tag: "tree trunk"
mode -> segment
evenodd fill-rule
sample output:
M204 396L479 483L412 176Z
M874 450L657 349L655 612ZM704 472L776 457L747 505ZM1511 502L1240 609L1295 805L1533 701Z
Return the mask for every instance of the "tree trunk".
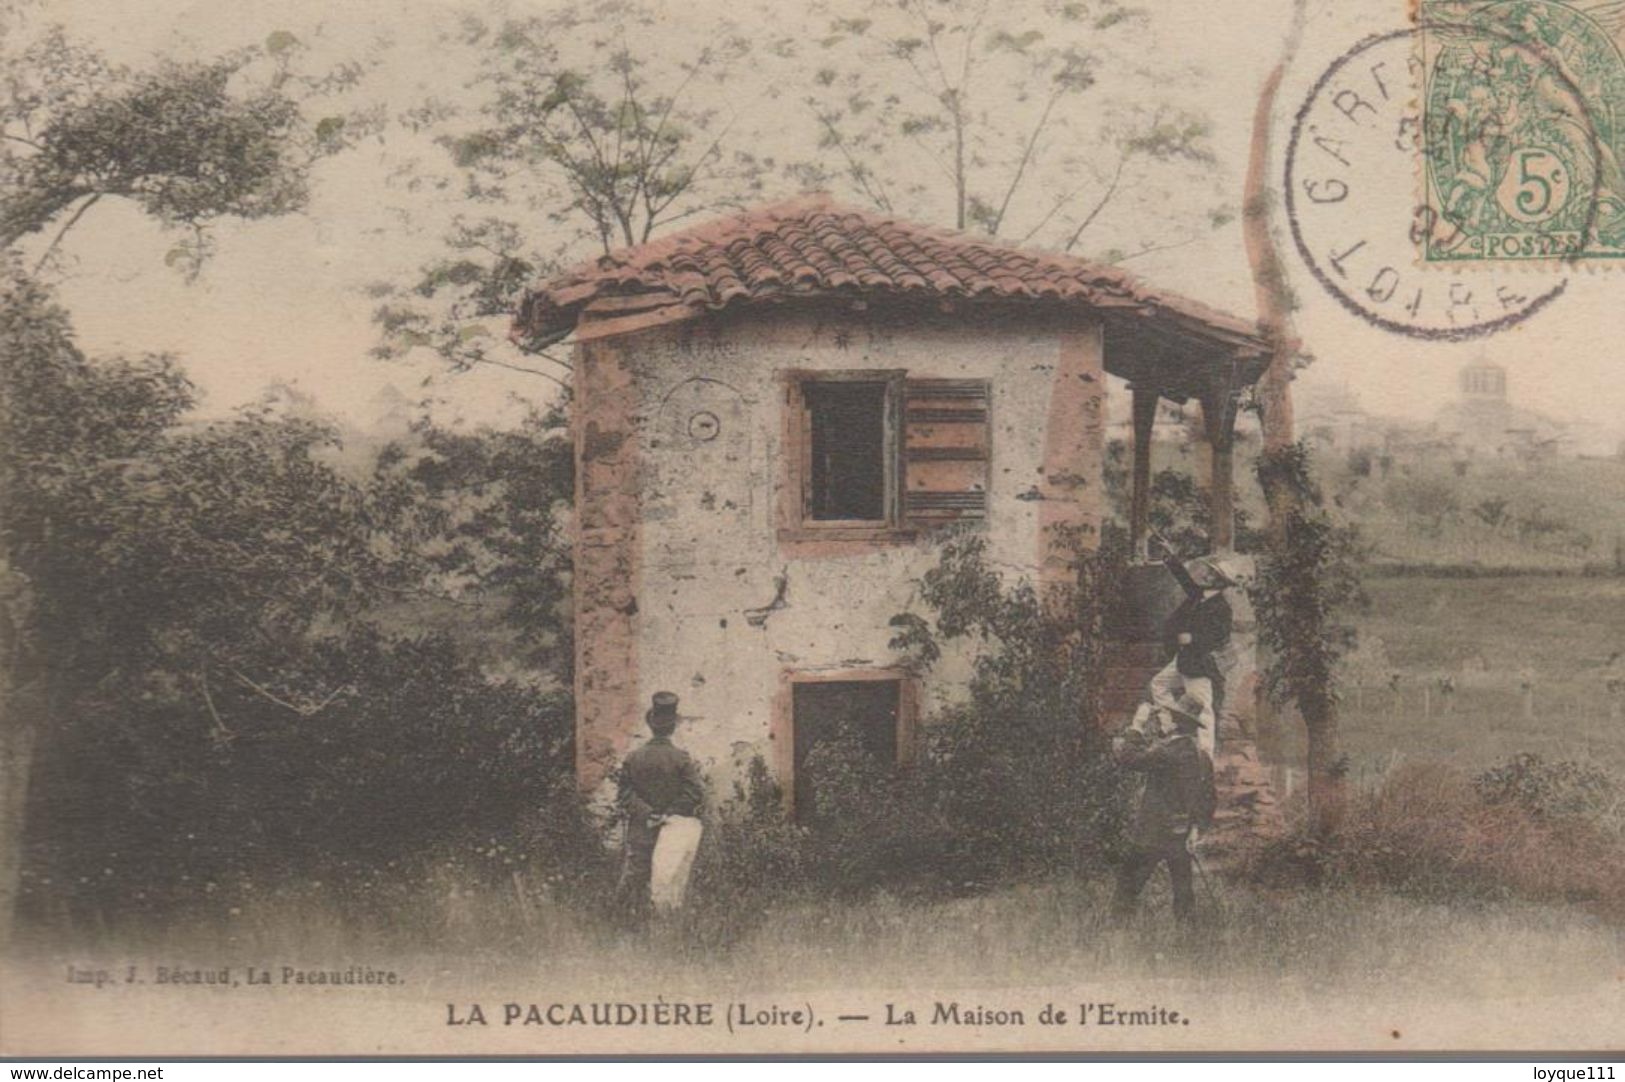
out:
M1273 115L1281 81L1301 37L1307 0L1296 0L1281 58L1264 81L1255 109L1248 166L1243 186L1243 237L1254 285L1259 324L1271 346L1271 360L1256 389L1264 453L1284 450L1294 442L1294 420L1290 389L1293 365L1302 348L1291 315L1294 304L1272 227L1273 201L1267 185ZM1269 513L1268 529L1272 540L1284 537L1285 521L1295 506L1291 491L1278 483L1265 492Z
M9 716L0 731L0 951L11 943L19 897L27 795L34 757L37 730L36 725L12 713L18 704L15 698L7 696L6 710Z
M1315 837L1326 837L1335 833L1341 825L1346 802L1346 767L1342 760L1335 706L1327 706L1303 713L1307 739L1307 768L1310 829Z
M1270 148L1270 128L1276 97L1287 61L1284 57L1267 78L1255 109L1250 157L1244 185L1243 216L1244 243L1253 278L1259 323L1271 346L1271 360L1256 390L1265 453L1282 450L1294 442L1294 421L1290 390L1293 363L1301 347L1291 316L1293 303L1271 225L1272 201L1266 185ZM1270 498L1270 528L1278 535L1291 508L1290 493L1266 493Z
M952 93L951 102L955 135L955 153L954 175L956 194L956 228L962 232L967 226L967 183L965 159L965 122L957 89Z
M31 783L41 734L46 732L57 698L53 693L50 660L39 648L29 625L34 609L33 593L26 577L13 571L4 557L0 555L0 952L12 942L19 902Z
M1267 186L1273 115L1281 81L1301 37L1306 10L1305 0L1296 0L1281 57L1264 82L1255 109L1248 166L1244 182L1243 205L1244 244L1254 284L1259 323L1271 346L1270 362L1256 389L1264 455L1283 452L1295 443L1291 387L1294 363L1302 348L1292 317L1294 304L1272 225L1273 201ZM1298 703L1305 724L1311 828L1320 837L1336 829L1343 808L1345 784L1342 776L1335 702L1330 700L1308 708ZM1284 545L1291 516L1299 510L1297 493L1279 471L1269 471L1264 493L1268 510L1267 535L1272 545Z
M19 896L29 790L38 737L48 701L40 658L20 641L19 616L14 610L27 604L8 591L10 595L0 600L0 625L5 631L5 663L0 666L0 951L11 942Z

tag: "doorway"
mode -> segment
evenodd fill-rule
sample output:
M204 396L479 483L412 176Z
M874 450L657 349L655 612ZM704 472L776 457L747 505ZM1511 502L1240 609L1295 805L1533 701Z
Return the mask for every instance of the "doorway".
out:
M896 678L854 680L801 680L793 684L791 728L792 740L793 807L797 818L805 822L822 812L840 810L820 807L815 769L808 769L810 759L826 765L848 759L855 770L865 773L878 769L889 773L903 760L903 680Z

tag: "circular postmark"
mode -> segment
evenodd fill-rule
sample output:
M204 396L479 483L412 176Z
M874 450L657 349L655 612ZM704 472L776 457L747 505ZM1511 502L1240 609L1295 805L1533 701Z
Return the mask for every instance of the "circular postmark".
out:
M1568 279L1531 279L1488 260L1453 263L1447 271L1428 264L1421 254L1471 243L1467 221L1459 206L1438 206L1426 156L1432 145L1423 127L1432 120L1421 107L1425 57L1421 27L1372 35L1345 52L1321 75L1294 116L1285 162L1284 201L1294 245L1317 281L1341 306L1373 326L1421 340L1460 341L1495 333L1529 318L1564 293ZM1594 194L1578 188L1575 174L1550 147L1506 148L1497 144L1496 157L1522 161L1523 176L1508 179L1501 170L1492 170L1480 206L1507 200L1525 221L1538 224L1594 201ZM1544 63L1538 51L1530 50L1531 64Z

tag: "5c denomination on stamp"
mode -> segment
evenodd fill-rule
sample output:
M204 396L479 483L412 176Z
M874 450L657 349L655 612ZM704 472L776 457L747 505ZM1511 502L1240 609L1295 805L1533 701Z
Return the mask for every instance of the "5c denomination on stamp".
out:
M1419 41L1423 65L1422 128L1425 167L1425 202L1437 227L1422 235L1422 254L1430 262L1625 258L1625 178L1619 165L1625 152L1625 57L1606 29L1579 5L1559 0L1422 0Z

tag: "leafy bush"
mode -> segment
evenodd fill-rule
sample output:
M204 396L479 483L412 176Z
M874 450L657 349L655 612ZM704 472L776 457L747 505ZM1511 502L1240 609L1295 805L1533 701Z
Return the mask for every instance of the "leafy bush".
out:
M1340 833L1326 838L1298 831L1275 842L1262 853L1253 871L1265 881L1330 885L1376 885L1437 900L1454 901L1512 898L1541 902L1581 903L1615 919L1625 919L1625 837L1607 820L1622 791L1621 782L1592 767L1572 763L1542 764L1535 756L1524 755L1474 778L1444 764L1422 764L1397 767L1375 788L1350 801Z
M1103 615L1112 605L1126 550L1106 544L1100 551L1075 553L1076 576L1070 583L1041 592L1025 581L1007 585L986 563L983 538L967 534L945 545L939 565L923 577L921 595L935 612L935 636L941 640L970 640L978 645L967 699L930 720L921 774L936 807L960 843L959 857L974 882L990 883L1091 864L1115 844L1122 808L1120 781L1101 738L1099 695L1103 684Z
M1590 821L1617 829L1621 826L1622 801L1625 797L1625 786L1620 779L1598 766L1568 760L1548 761L1533 753L1521 753L1505 764L1479 774L1472 781L1482 801L1491 805L1509 804L1520 808L1536 819L1550 821L1568 818Z
M1089 868L1115 846L1124 802L1119 775L1097 738L1096 709L1104 584L1113 581L1099 556L1083 561L1077 584L1044 597L1028 583L1007 584L987 566L983 539L965 534L944 544L939 564L924 576L920 588L936 619L908 613L896 618L893 645L919 670L938 662L944 640L972 640L978 645L968 699L927 720L912 765L894 772L863 754L855 733L823 743L805 762L821 807L802 810L797 822L787 816L782 794L761 762L720 811L696 885L701 905L733 924L759 916L787 898L807 892L848 897L888 894L921 897L970 893L1053 872Z
M516 872L539 875L565 893L587 887L600 870L602 848L574 791L570 768L571 707L568 695L488 679L444 637L390 640L365 629L315 643L299 658L282 658L276 683L263 685L247 674L202 696L155 680L134 700L91 700L57 735L57 752L40 765L29 843L28 899L90 910L167 909L296 880L328 884L328 896L344 907L388 914L388 883L407 884L431 864L451 861L472 881L504 880ZM300 686L332 689L322 698L286 689L294 670Z

